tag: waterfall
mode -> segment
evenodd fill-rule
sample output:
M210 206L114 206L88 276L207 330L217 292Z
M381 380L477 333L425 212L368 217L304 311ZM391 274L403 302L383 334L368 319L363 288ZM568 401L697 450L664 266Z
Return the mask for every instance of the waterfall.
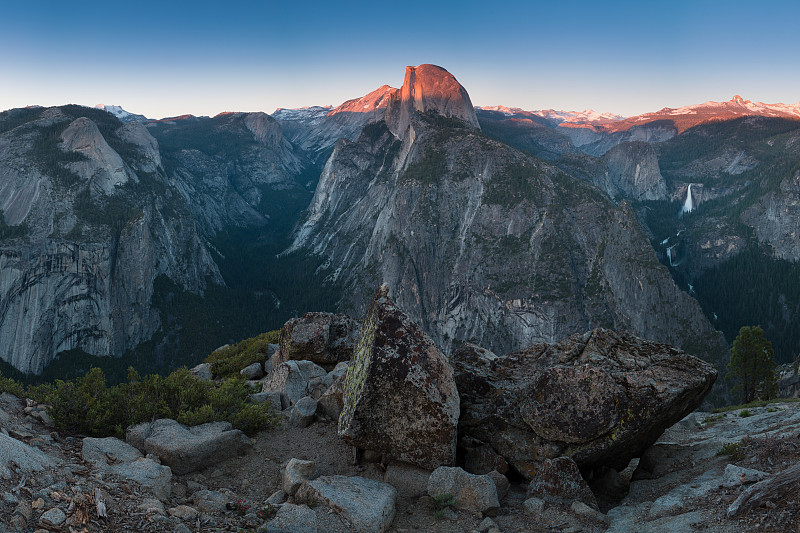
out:
M680 243L676 243L666 248L666 254L668 258L669 262L669 266L675 267L680 265L681 263L680 259L679 258L676 262L675 259L677 259L673 257L672 249L676 247Z
M690 212L694 209L691 192L692 184L689 184L687 190L687 196L684 204L681 211L682 213L686 213Z

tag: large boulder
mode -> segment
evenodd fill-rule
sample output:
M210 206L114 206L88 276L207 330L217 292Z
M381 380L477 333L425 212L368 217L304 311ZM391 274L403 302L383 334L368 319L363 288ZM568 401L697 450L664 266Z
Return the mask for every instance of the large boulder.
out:
M459 417L459 394L456 388L452 367L427 334L404 314L387 296L388 290L384 285L378 290L361 327L357 348L345 379L343 407L339 420L339 436L357 448L374 450L392 458L432 470L439 466L452 464L455 458L456 430Z
M352 530L362 533L382 533L388 530L394 518L396 510L395 504L397 492L391 485L367 478L336 475L322 477L302 484L294 498L301 503L313 502L322 503L345 518L350 523Z
M85 461L93 465L95 469L137 482L142 486L150 489L157 498L162 499L170 498L172 472L169 467L161 465L149 458L144 458L139 450L129 444L113 437L103 438L97 438L85 437L82 443L82 456Z
M60 461L31 446L0 432L0 479L10 479L15 472L21 475L26 475L34 472L57 467Z
M500 356L472 344L464 345L452 355L461 402L460 438L487 443L529 480L544 460L564 456L572 458L582 470L606 466L620 470L655 442L665 429L683 418L699 406L715 381L717 373L712 366L671 346L647 341L626 333L598 329L582 334L574 335L554 345L536 344L523 351Z
M490 516L495 515L499 510L499 500L496 485L492 478L488 475L479 475L471 474L458 467L439 467L431 473L428 481L427 492L433 498L451 496L454 500L457 508L483 513Z
M175 473L181 475L202 469L237 454L242 454L252 445L249 438L239 430L234 430L229 422L214 422L188 427L170 419L160 419L150 423L143 423L128 429L126 437L127 442L145 453L151 453L156 456Z
M285 323L281 329L279 341L279 360L283 362L291 360L307 360L322 365L334 365L338 362L350 359L354 350L359 328L358 322L347 315L318 312L305 313L302 317L292 319Z

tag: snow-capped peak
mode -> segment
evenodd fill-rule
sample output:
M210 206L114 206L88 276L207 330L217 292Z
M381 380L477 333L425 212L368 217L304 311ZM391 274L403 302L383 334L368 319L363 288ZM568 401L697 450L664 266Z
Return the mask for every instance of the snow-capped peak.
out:
M113 105L97 104L95 108L104 110L116 116L121 122L141 121L149 120L144 116L131 113L125 110L120 106Z

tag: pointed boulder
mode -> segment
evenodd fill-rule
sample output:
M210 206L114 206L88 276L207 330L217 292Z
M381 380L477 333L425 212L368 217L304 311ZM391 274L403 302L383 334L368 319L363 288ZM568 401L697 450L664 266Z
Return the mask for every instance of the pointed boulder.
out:
M344 383L344 406L339 419L339 436L358 448L374 450L399 460L432 470L439 466L452 464L455 458L455 444L460 402L454 379L453 369L429 336L388 298L386 286L380 288L367 313L361 328L356 349Z

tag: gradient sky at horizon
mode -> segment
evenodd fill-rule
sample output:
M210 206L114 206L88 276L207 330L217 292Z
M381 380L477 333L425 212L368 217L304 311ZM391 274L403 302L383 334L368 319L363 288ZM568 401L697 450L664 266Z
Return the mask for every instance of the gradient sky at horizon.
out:
M796 32L800 3L784 1L755 3L738 1L608 2L458 2L278 2L142 0L136 3L33 0L12 3L4 0L0 6L4 21L0 37L0 110L29 105L112 104L154 118L184 114L213 115L225 111L273 111L278 107L334 105L365 94L384 84L401 86L406 65L433 63L448 69L466 87L475 105L503 105L528 109L594 110L629 115L712 100L729 100L735 93L754 101L793 103L800 101L800 40Z

